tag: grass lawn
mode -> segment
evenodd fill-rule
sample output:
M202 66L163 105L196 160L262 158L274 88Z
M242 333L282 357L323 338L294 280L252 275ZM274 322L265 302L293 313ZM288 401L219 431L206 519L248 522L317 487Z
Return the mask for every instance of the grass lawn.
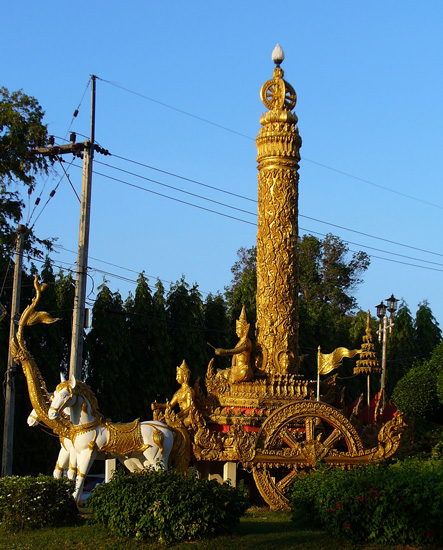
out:
M270 511L266 509L250 509L242 519L234 535L219 537L213 540L193 543L189 542L167 547L160 544L116 537L109 534L106 528L96 525L81 524L77 526L37 530L14 534L0 533L0 549L11 550L123 550L147 549L156 550L171 548L175 550L255 550L349 550L353 549L364 550L419 550L419 547L389 546L356 546L331 539L324 531L299 531L293 524L288 513ZM426 546L427 550L434 548Z

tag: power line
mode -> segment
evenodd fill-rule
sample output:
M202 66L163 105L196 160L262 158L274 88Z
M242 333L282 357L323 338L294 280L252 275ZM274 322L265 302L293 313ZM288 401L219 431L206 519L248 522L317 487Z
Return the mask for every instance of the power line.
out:
M125 91L157 104L208 124L237 135L246 139L255 141L255 138L244 134L227 127L214 122L207 119L181 109L175 107L130 89L114 82L97 77L101 81L121 89ZM390 188L374 182L370 180L356 176L347 172L313 160L303 156L303 160L319 166L326 169L367 184L403 197L443 210L443 206L419 198Z
M117 170L139 178L188 195L241 212L256 216L258 214L217 201L158 181L124 169L96 160L96 163L101 164L109 168ZM378 240L406 248L441 257L443 257L443 254L384 238L336 224L301 214L299 214L299 218L304 218L312 221ZM174 177L226 194L252 202L257 204L257 200L238 194L232 193L219 187L213 186L182 176L178 174L160 169L147 164L118 155L112 155L116 158ZM437 265L441 264L417 258L410 258L416 261L420 261ZM391 252L386 253L408 258L410 257ZM165 195L158 194L172 200L179 200ZM105 177L114 178L97 172L93 172ZM381 251L367 245L366 248ZM208 211L222 215L226 215L210 210ZM195 207L202 208L185 202L184 204L188 204ZM141 188L148 192L157 193ZM128 185L133 185L128 182L124 182ZM239 219L228 216L232 219ZM365 246L363 245L357 244L357 246Z
M202 186L220 192L255 203L257 203L257 200L238 194L229 191L207 184L170 172L142 163L138 161L132 160L116 154L112 154L112 156L131 163L168 175L178 178L182 180Z
M336 224L301 214L299 214L299 217L327 225L357 234L385 242L399 246L441 257L443 257L443 254L410 245L389 239L377 236ZM116 158L148 168L180 179L186 181L215 190L219 192L234 196L257 204L257 200L252 198L230 192L221 188L213 186L170 172L133 160L117 155L112 155ZM155 183L163 184L155 180L136 175L139 177ZM118 170L124 171L124 170L105 163L100 163ZM174 189L184 192L183 190L175 188L171 186ZM198 195L193 195L201 198L206 199ZM243 211L251 214L251 212Z
M172 106L130 89L111 81L105 80L97 76L97 79L103 82L114 86L130 93L136 95L152 102L180 113L190 117L201 121L229 132L240 136L247 139L253 139L251 137L229 128L194 114L188 112L178 108Z
M258 224L210 209L163 194L159 193L114 177L98 172L94 170L94 174L100 175L104 177L144 191L150 193L172 200L222 216L223 216L255 226ZM422 259L408 256L401 254L372 247L368 245L347 241L350 244L370 250L373 250L394 256L430 264L435 265L443 266L443 264ZM301 230L307 232L325 236L325 234L318 232L316 232L306 228L300 227ZM211 201L229 208L238 209L216 201ZM426 268L426 266L418 266L415 264L405 263L405 265ZM204 200L211 200L198 195L192 194L193 196L198 197ZM151 182L158 183L154 180L148 178L144 178ZM432 270L441 271L433 268L427 268ZM394 261L387 258L385 258L388 261ZM403 262L395 262L399 264ZM380 260L384 258L379 257Z
M244 213L255 216L257 216L256 212L252 212L223 203L185 190L146 177L139 174L122 169L100 161L96 160L95 163L100 164L119 171L139 178L179 192L213 203L222 206Z
M226 214L218 212L217 211L176 198L151 190L145 188L117 178L98 172L94 170L93 173L104 177L112 180L143 191L149 193L166 198L170 200L196 208L218 215L222 216L251 225L256 226L256 223L251 222ZM73 166L80 167L77 165L73 164Z

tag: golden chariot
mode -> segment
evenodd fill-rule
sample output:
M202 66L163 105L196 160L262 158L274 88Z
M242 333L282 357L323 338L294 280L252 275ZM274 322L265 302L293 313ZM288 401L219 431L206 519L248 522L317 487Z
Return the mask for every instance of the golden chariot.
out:
M237 465L251 472L255 483L265 502L273 508L288 508L287 491L299 473L320 463L345 468L385 460L396 452L405 426L400 412L384 425L381 421L381 410L376 411L376 425L358 426L358 410L362 405L361 397L350 417L328 402L336 377L329 378L321 401L316 399L317 381L306 380L300 372L298 345L297 270L299 152L301 145L294 108L296 104L296 94L292 86L283 79L283 52L278 45L272 55L275 66L272 78L261 87L261 99L268 111L260 117L261 129L256 140L258 169L257 294L256 354L253 367L245 308L237 322L238 345L231 350L215 349L215 355L232 355L231 369L216 370L212 359L208 367L203 391L197 383L195 389L189 386L190 373L185 361L177 370L177 379L182 386L169 404L152 404L154 420L163 421L172 427L185 427L190 435L192 459L203 476L219 476L223 468L226 476L235 482ZM368 313L368 321L361 351L355 372L368 374L379 370L373 347ZM174 405L179 405L179 413L174 412Z

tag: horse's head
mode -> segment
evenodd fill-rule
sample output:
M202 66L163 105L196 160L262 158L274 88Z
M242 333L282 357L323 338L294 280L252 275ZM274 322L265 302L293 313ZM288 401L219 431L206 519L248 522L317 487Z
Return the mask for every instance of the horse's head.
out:
M61 412L65 409L74 405L77 399L75 394L76 380L73 374L69 380L64 379L63 375L61 375L61 383L56 387L51 404L49 408L48 415L49 419L53 420L59 418Z

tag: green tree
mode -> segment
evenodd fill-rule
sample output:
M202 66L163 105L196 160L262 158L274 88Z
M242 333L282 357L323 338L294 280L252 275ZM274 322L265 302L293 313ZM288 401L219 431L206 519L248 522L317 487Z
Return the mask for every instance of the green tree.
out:
M257 281L256 268L256 256L257 252L256 245L250 248L242 247L237 252L238 259L231 269L233 276L230 286L225 288L225 293L228 306L228 313L230 320L232 329L234 329L236 320L240 315L243 305L245 306L247 318L251 326L250 333L251 341L255 342L256 306Z
M135 298L130 297L126 302L125 307L128 316L129 338L128 345L131 351L129 384L131 399L128 405L131 416L146 419L151 413L151 403L156 399L155 390L157 373L154 365L151 360L153 341L152 335L153 317L153 300L149 283L143 272L138 276Z
M393 390L397 383L419 359L419 354L417 348L415 335L414 322L410 310L405 302L402 301L395 315L394 321L395 325L390 336L388 336L387 347L387 355L386 392L388 397L391 396Z
M419 356L424 359L429 359L436 346L441 342L442 338L441 330L432 312L428 302L425 300L419 304L415 317L414 323L416 346L416 350Z
M17 226L20 223L25 205L23 195L30 194L34 188L39 174L47 172L50 164L45 157L33 154L36 145L45 145L47 140L47 130L43 122L44 114L37 100L19 91L11 93L3 86L0 90L0 275L2 283L1 302L10 312L12 289L12 280L14 268L14 256ZM39 457L32 463L27 449L32 449L38 434L29 429L26 423L26 418L30 411L29 399L26 384L22 373L19 369L16 374L16 385L15 430L14 447L18 450L15 454L14 472L26 474L26 468L36 466ZM24 250L34 256L43 257L42 249L50 250L52 241L39 239L28 228L24 235ZM0 325L0 349L3 359L0 363L0 375L4 380L8 355L9 335L9 324L7 316ZM52 333L45 334L39 330L29 333L29 343L37 357L45 341L53 339ZM24 270L22 278L22 292L21 311L30 303L28 299L33 287L32 280ZM50 352L45 357L50 380L54 381L55 363L55 353ZM43 270L45 277L53 278L48 259ZM3 409L0 414L1 427L3 427ZM43 452L39 456L46 456ZM51 302L50 296L47 303Z
M7 255L13 252L15 243L15 234L17 226L21 219L24 206L20 191L20 185L27 192L31 193L36 183L37 175L42 172L47 173L49 165L46 157L34 154L34 148L38 145L45 145L47 140L47 129L43 122L44 113L37 100L19 91L11 93L3 86L0 90L0 243L3 249L3 254ZM50 247L50 241L36 239L32 232L28 231L25 241L25 250L31 251L37 255L41 255L40 246Z
M112 293L105 281L101 285L94 305L92 327L86 339L87 349L87 373L86 382L96 394L100 410L105 416L109 417L114 421L133 421L127 408L132 398L130 391L130 379L131 373L129 367L131 360L129 345L129 333L123 301L119 292Z
M204 305L204 314L205 340L218 348L233 348L236 336L231 330L231 326L229 318L227 305L221 293L215 295L209 294L206 299ZM206 361L209 362L210 358L214 357L214 353L208 345L207 347L207 357ZM226 364L230 358L227 358Z
M183 277L178 281L172 285L168 293L166 302L172 338L172 357L175 366L179 365L185 359L191 371L194 378L198 376L204 376L206 372L207 347L204 336L204 328L203 305L200 293L196 284L190 287Z
M302 301L309 304L328 303L336 310L346 314L354 310L357 306L356 299L353 294L362 280L361 275L369 268L370 258L366 253L361 251L352 253L349 257L349 246L338 237L328 233L323 240L311 235L304 235L299 241L299 278L300 292Z
M153 297L153 317L151 329L152 342L151 346L150 369L153 374L153 394L154 400L161 402L165 402L166 398L170 399L177 388L175 369L177 365L174 361L173 356L173 332L171 326L167 309L166 296L166 292L164 286L160 280L157 280Z
M410 369L399 381L395 387L392 397L394 404L402 411L415 418L428 421L441 423L443 419L443 401L440 397L440 389L439 384L440 380L443 376L443 343L440 343L434 350L430 359L419 364Z

